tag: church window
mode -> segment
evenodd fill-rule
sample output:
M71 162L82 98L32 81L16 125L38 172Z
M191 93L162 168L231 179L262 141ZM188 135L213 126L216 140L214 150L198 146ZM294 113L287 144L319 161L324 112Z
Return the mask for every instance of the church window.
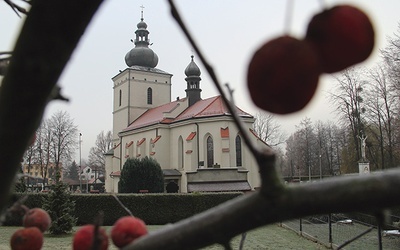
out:
M122 90L119 90L119 106L121 106L122 102Z
M147 90L147 104L152 104L152 90L153 89L149 88Z
M214 159L213 140L211 136L208 136L206 141L207 147L207 167L212 167L214 164Z
M178 140L178 167L179 169L183 169L184 167L184 157L183 140L181 136L180 136Z
M236 166L242 166L242 152L241 141L241 137L238 135L237 135L235 140L236 150Z

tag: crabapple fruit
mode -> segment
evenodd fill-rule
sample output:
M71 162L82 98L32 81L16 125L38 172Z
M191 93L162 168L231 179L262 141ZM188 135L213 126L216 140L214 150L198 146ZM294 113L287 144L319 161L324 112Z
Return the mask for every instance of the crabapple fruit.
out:
M27 211L23 218L23 226L26 227L35 227L39 228L42 232L48 230L51 224L51 219L47 211L44 210L40 208L32 208Z
M81 227L75 234L73 240L73 250L91 250L93 246L94 240L94 234L95 226L91 224L89 224ZM98 236L97 240L99 240L99 248L97 249L103 250L107 250L109 244L108 237L104 228L99 227L97 236Z
M314 16L310 21L308 25L305 39L310 41L317 51L321 61L322 71L328 73L338 72L348 67L364 61L372 53L375 40L375 35L373 26L367 14L355 7L348 5L337 5Z
M111 238L113 242L117 247L121 248L127 245L136 239L148 233L145 223L141 219L131 216L124 216L119 219L115 222L113 227L111 231Z
M11 237L10 241L10 245L12 250L39 250L42 248L43 242L43 234L41 230L39 228L35 227L29 227L25 228L22 228L15 231Z
M260 47L254 54L248 66L247 79L247 86L251 97L254 103L263 110L278 114L286 114L295 112L300 110L306 106L312 98L318 85L320 70L318 56L308 42L288 36L282 36L269 41Z

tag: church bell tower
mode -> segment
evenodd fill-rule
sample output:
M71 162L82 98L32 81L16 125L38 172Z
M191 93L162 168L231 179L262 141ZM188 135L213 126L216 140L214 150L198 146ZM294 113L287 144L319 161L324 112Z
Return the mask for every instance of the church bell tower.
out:
M158 56L150 47L149 31L147 29L147 23L144 21L142 9L140 22L137 25L133 40L134 46L125 56L125 62L128 67L112 78L113 82L113 90L114 94L113 101L113 141L116 146L119 142L118 133L122 131L141 115L149 109L171 102L171 82L172 74L156 68L158 61Z

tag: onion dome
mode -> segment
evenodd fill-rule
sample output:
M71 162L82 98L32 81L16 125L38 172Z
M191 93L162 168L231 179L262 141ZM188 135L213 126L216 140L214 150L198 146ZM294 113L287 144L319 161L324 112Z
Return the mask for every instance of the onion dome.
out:
M193 59L194 57L192 54L191 58L192 58L190 63L189 64L186 68L185 70L185 74L187 77L192 76L200 76L201 74L201 72L199 68L196 63L195 63Z
M158 56L153 50L149 48L150 41L148 37L149 32L147 29L147 25L144 20L142 15L141 21L137 25L137 30L135 31L136 37L134 40L135 47L128 52L125 57L125 61L128 67L137 66L141 66L151 68L155 68L158 63Z

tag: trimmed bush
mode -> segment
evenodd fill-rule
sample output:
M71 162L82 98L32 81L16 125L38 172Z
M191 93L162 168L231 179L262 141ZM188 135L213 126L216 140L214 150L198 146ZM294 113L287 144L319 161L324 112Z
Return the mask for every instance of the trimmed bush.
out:
M189 194L177 193L179 194L117 194L118 199L132 212L134 216L141 218L146 224L153 225L162 225L176 222L216 206L224 202L237 197L243 193L236 192L234 193L211 193ZM113 225L116 220L128 214L119 204L112 194L71 194L71 200L75 202L75 211L73 216L77 218L77 225L81 225L93 222L99 211L103 211L104 215L103 225ZM26 205L30 207L41 207L43 197L49 194L29 194ZM5 225L21 225L21 217L12 216L7 218ZM16 197L26 195L19 193Z
M164 182L163 173L161 168L158 162L154 158L145 157L140 159L132 158L128 159L124 164L123 168L121 172L121 176L120 180L118 184L120 193L139 193L144 190L149 193L163 193L164 189Z

